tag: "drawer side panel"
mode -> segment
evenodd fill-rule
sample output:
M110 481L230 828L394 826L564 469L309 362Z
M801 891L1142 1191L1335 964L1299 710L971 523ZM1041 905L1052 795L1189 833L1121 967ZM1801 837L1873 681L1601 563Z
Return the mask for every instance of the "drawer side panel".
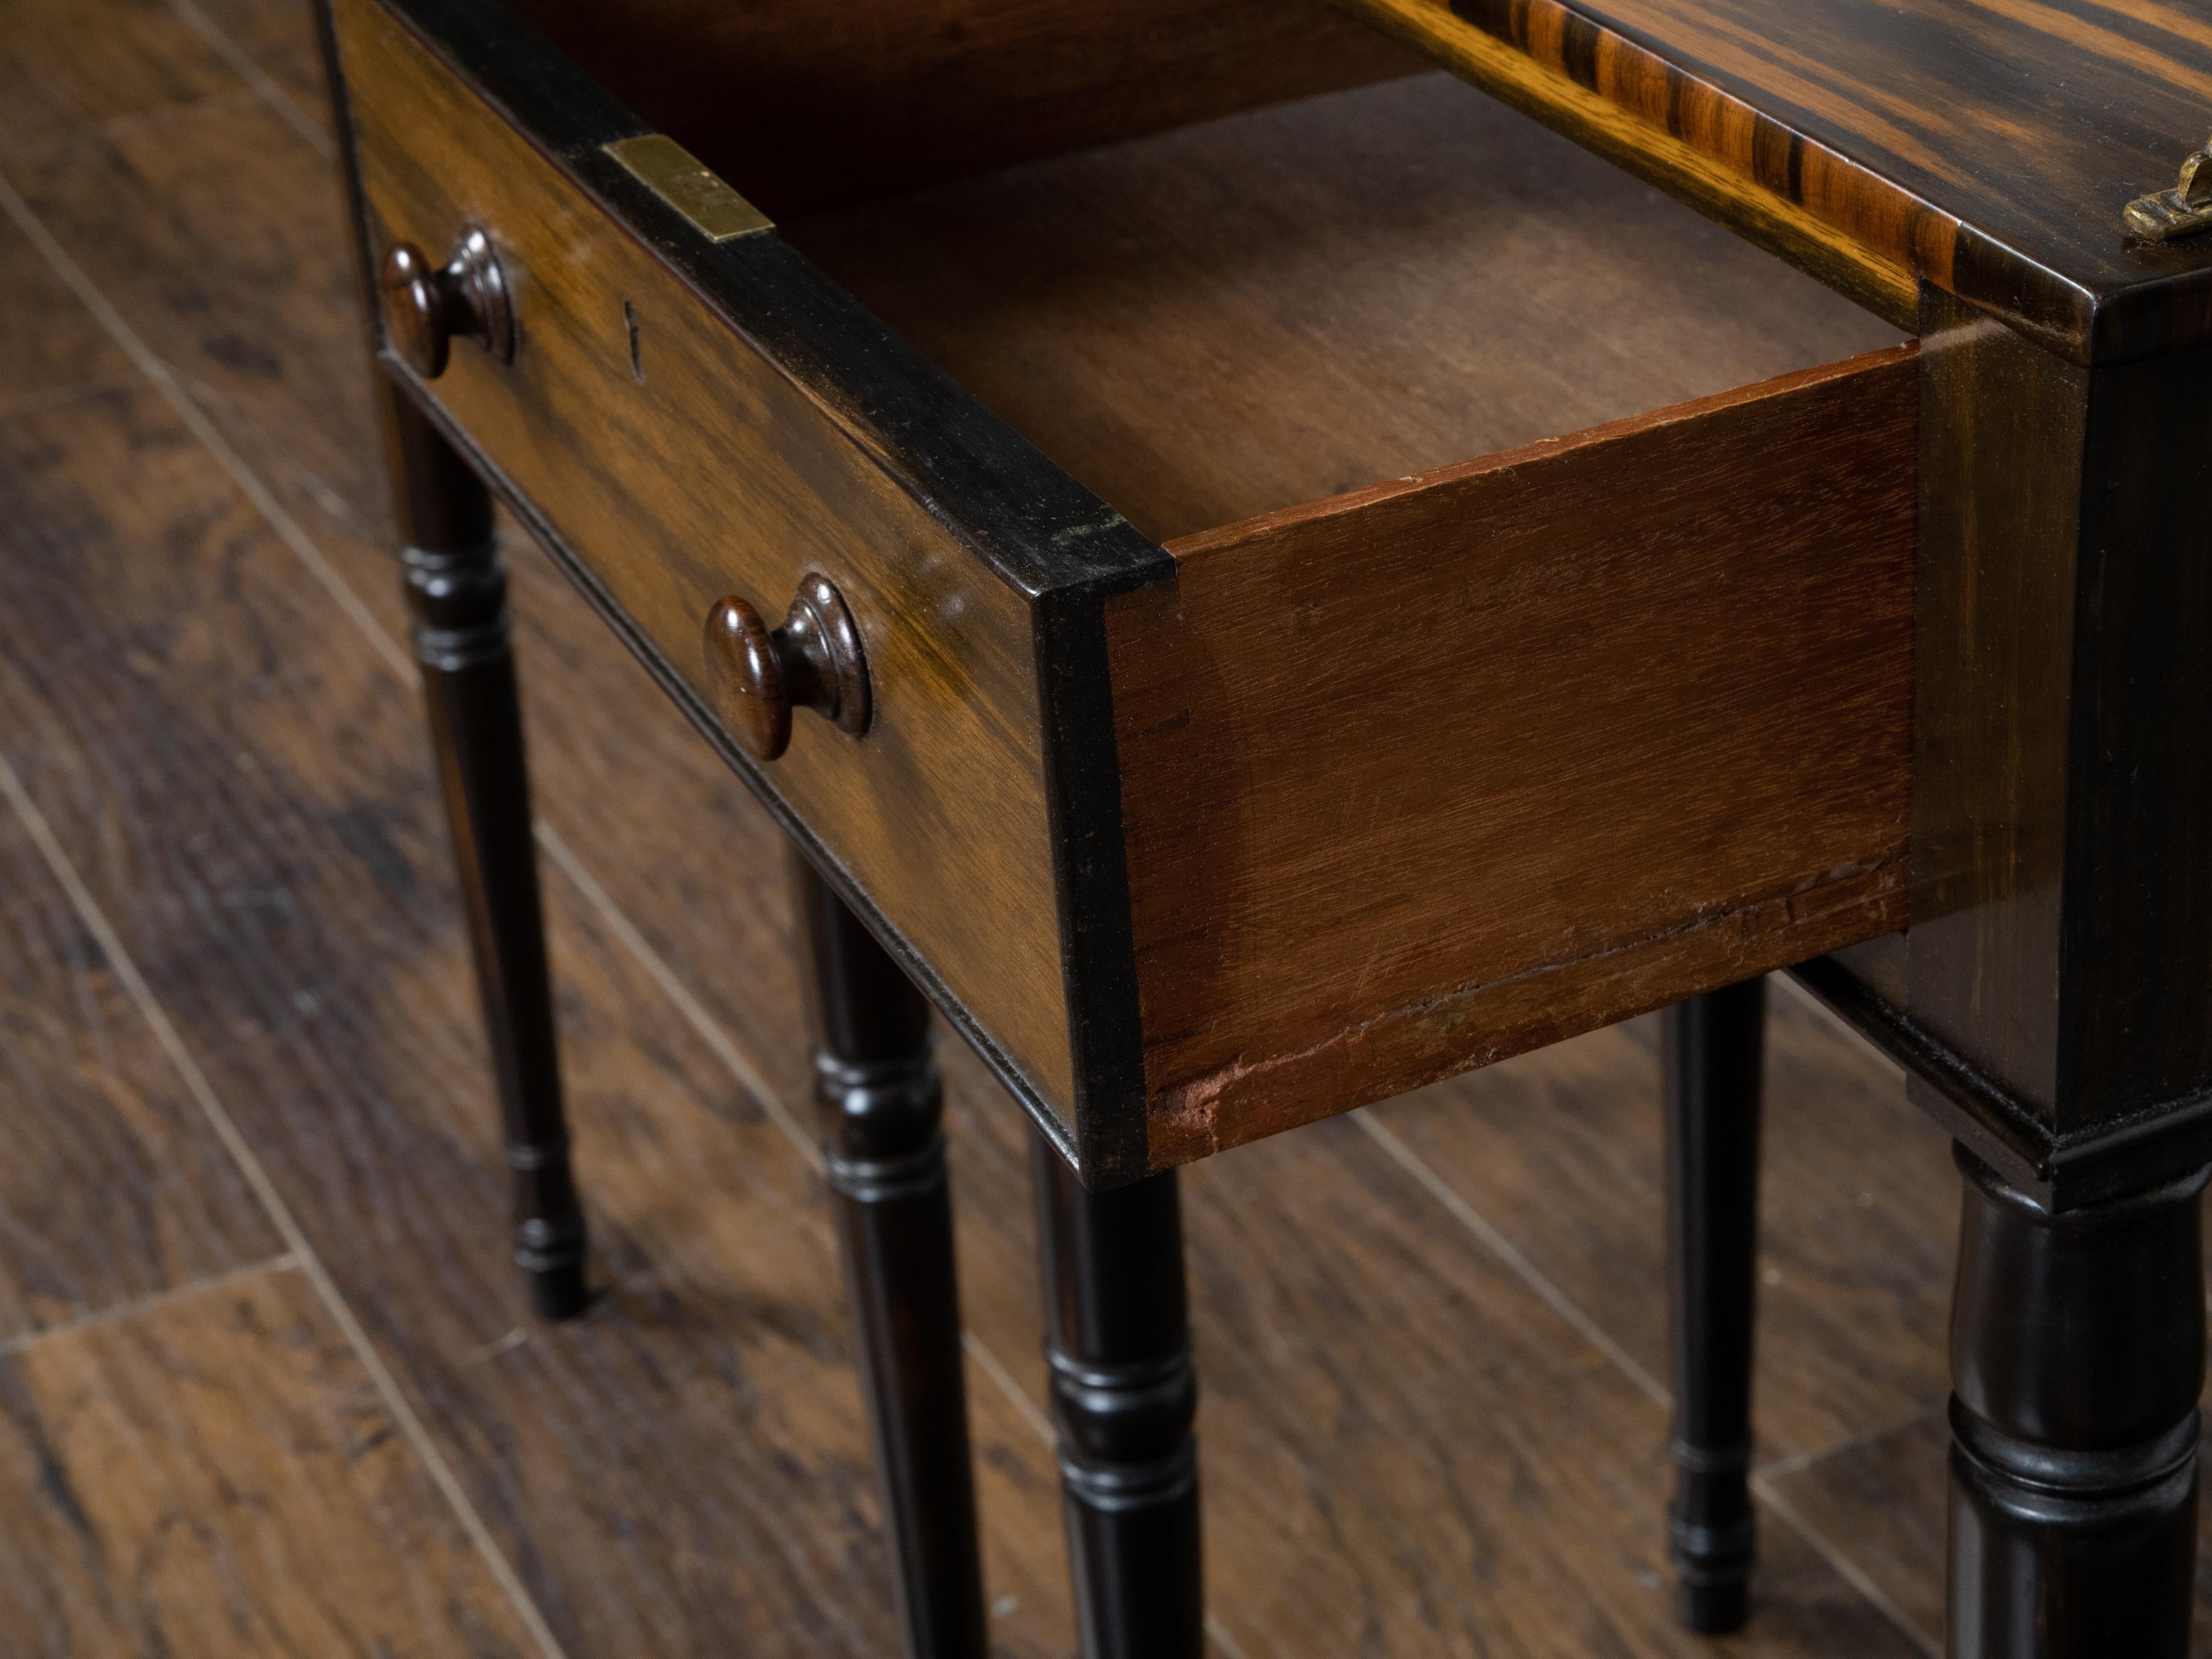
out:
M1910 345L1174 543L1177 581L1109 601L1109 621L1154 1165L1173 1164L1902 927L1910 787L1917 383Z
M828 574L853 608L864 639L876 705L873 727L858 741L801 713L787 753L753 778L808 829L1064 1124L1072 1119L1073 1087L1030 604L777 363L373 0L336 0L331 9L348 89L371 249L407 239L440 259L465 222L489 230L514 289L521 345L507 367L460 342L446 374L420 388L482 452L633 628L641 645L702 697L702 623L714 599L737 592L776 617L808 569Z

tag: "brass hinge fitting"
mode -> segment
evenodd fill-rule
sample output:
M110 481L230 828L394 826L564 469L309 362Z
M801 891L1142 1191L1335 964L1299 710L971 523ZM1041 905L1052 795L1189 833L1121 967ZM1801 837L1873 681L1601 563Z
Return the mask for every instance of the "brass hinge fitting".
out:
M2144 196L2129 204L2123 215L2126 228L2132 235L2153 241L2169 241L2212 228L2212 144L2189 155L2181 165L2176 188Z

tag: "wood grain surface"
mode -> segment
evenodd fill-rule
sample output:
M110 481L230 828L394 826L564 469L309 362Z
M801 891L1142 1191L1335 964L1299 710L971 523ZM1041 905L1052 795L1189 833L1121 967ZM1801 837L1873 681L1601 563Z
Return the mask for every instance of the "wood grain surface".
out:
M840 1481L836 1412L768 1410L759 1384L848 1389L836 1371L781 1366L781 1333L833 1345L841 1319L812 1180L684 1011L699 1008L775 1098L800 1103L805 1068L773 825L556 574L517 538L514 580L539 807L688 1000L679 1006L557 872L549 887L571 1077L598 1193L593 1223L619 1239L619 1292L557 1340L525 1328L499 1253L499 1171L460 936L412 699L293 551L223 520L197 489L166 529L83 574L82 600L56 608L52 580L13 587L4 659L39 667L37 702L9 694L9 730L40 738L38 793L147 958L258 1151L575 1658L889 1650L861 1475L817 1509L797 1477ZM1492 1333L1553 1316L1526 1279L1485 1275L1487 1249L1437 1193L1451 1193L1633 1355L1657 1342L1656 1065L1641 1021L1503 1063L1381 1110L1416 1162L1364 1156L1348 1123L1239 1150L1186 1174L1216 1614L1249 1659L1378 1651L1419 1659L1486 1651L1508 1627L1528 1651L1693 1657L1711 1647L1672 1631L1656 1538L1666 1477L1660 1407L1613 1411L1595 1383L1559 1382L1583 1331L1541 1322L1501 1349ZM0 169L144 338L186 379L211 422L342 577L353 613L400 624L337 198L311 147L278 115L234 99L0 150ZM1895 1389L1942 1374L1940 1309L1955 1199L1940 1149L1896 1096L1896 1075L1777 995L1768 1159L1760 1413L1797 1461L1779 1485L1843 1561L1918 1612L1941 1590L1916 1517L1942 1514L1941 1462L1881 1428ZM1022 1121L979 1063L945 1047L965 1301L976 1340L1041 1400ZM978 1370L995 1645L1024 1657L1070 1651L1049 1456ZM1940 1651L1940 1632L1900 1635L1778 1510L1763 1510L1764 1600L1735 1650L1750 1658ZM190 642L138 703L105 701L120 629ZM38 443L104 481L132 462L95 421ZM247 1023L310 976L338 967L307 1037ZM1554 1457L1589 1457L1593 1420L1640 1451L1554 1487ZM125 576L175 545L191 576L137 598ZM754 1502L784 1509L775 1528L745 1525ZM342 809L377 803L370 835ZM824 1526L840 1570L819 1572Z
M703 624L716 599L735 592L778 617L806 571L823 571L847 599L865 641L875 712L864 741L807 716L765 780L1038 1090L1072 1121L1074 1099L1031 620L1021 596L991 575L961 538L620 223L600 210L372 0L341 0L336 12L375 247L405 240L442 250L465 221L493 226L515 290L524 345L512 366L462 349L431 393L544 515L641 635L696 690L704 690ZM639 332L635 369L626 319Z
M0 1346L278 1255L282 1246L99 951L12 813L0 819L0 975L11 988L0 1081L10 1103L8 1158L0 1161ZM9 557L36 556L40 550L10 536L0 538ZM0 481L10 476L9 430L0 427Z
M11 1650L22 1655L152 1654L271 1659L303 1654L373 1654L394 1659L524 1659L540 1651L303 1274L289 1269L233 1278L115 1323L55 1336L0 1358L0 1607Z
M82 394L88 388L116 381L131 373L128 361L99 330L15 227L0 225L0 413Z
M690 147L774 215L1121 138L1415 70L1420 60L1317 0L854 0L822 9L716 4L706 0L609 4L605 0L523 0L514 7L631 106Z
M1155 1163L1176 1164L1896 927L1905 921L1918 385L1910 346L1176 542L1177 583L1112 600L1109 615Z
M785 223L781 232L854 295L1150 536L1172 538L1838 360L1897 342L1897 331L1554 134L1440 75L1299 102Z
M252 95L208 40L199 36L165 0L134 0L103 9L98 27L87 27L83 9L69 0L13 0L0 18L0 143L129 114L149 112L216 96L240 101Z
M1775 0L1340 0L1350 10L1908 325L1920 280L1990 309L2077 361L2161 351L2204 337L2212 244L2146 245L2123 238L2120 212L2135 196L2168 187L2182 158L2198 148L2212 82L2212 31L2187 10L2160 6L2106 7L2088 0L1931 0L1905 7L1861 0L1808 10Z

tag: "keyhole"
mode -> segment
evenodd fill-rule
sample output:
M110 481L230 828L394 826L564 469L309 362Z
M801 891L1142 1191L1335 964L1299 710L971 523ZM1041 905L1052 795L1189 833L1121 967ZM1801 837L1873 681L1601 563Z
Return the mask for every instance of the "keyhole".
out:
M646 382L641 362L640 326L637 314L632 303L625 299L623 302L623 313L628 337L630 361L634 379L641 386Z

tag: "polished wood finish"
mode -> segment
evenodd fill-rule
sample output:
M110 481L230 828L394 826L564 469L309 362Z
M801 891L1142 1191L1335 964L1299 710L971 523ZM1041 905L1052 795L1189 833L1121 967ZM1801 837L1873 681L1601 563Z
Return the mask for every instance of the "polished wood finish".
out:
M1670 1516L1670 1554L1678 1577L1684 1623L1701 1634L1733 1632L1744 1623L1757 1529L1747 1480L1753 1457L1752 1405L1765 984L1754 979L1676 1004L1662 1016L1669 1321L1676 1489Z
M793 896L805 957L819 1132L836 1207L887 1518L896 1554L897 1600L907 1659L988 1659L986 1624L963 1366L962 1326L942 1118L942 1085L930 1054L929 1005L837 896L796 852L791 855Z
M1054 1147L1039 1138L1033 1152L1051 1393L1083 1659L1199 1659L1206 1651L1196 1440L1197 1381L1191 1357L1178 1179L1172 1170L1110 1192L1087 1192Z
M2182 1659L2191 1651L2197 1511L2199 1409L2207 1365L2201 1169L2158 1187L2057 1215L2043 1207L1961 1147L1964 1202L1950 1348L1953 1371L1948 1651L1960 1659L2069 1659L2106 1652Z
M538 880L529 787L503 571L492 536L491 499L465 465L414 408L388 387L385 392L388 444L412 633L474 955L511 1179L513 1249L538 1313L551 1319L572 1317L586 1307L586 1224L572 1177Z
M1901 951L1808 965L1807 983L1914 1072L1916 1096L2010 1182L2063 1212L2197 1168L2212 1151L2212 1048L2197 964L2212 947L2212 894L2193 878L2212 848L2204 660L2196 644L2212 532L2181 504L2208 465L2203 352L2086 369L1940 295L1929 295L1924 350L1916 776L1912 860L1914 928Z
M1177 582L1114 599L1108 610L1155 1164L1176 1164L1895 927L1906 920L1905 814L1911 791L1916 362L1905 348L1174 543Z
M2183 158L2202 145L2203 103L2212 90L2212 32L2174 8L2136 8L2124 15L2086 0L1898 9L1875 0L1851 0L1811 15L1784 0L1340 0L1340 3L1492 92L1908 325L1923 282L1997 315L2074 361L2132 356L2203 343L2211 323L2212 244L2135 242L2123 234L2122 211L2134 197L2167 185Z
M863 744L822 724L802 724L766 792L902 948L902 961L973 1020L968 1028L1064 1139L1076 1114L1069 1000L1083 1009L1085 987L1062 981L1060 899L1093 878L1054 856L1053 816L1083 793L1072 784L1048 806L1048 781L1082 769L1086 726L1079 710L1044 716L1038 680L1084 638L1031 611L1036 587L1123 580L1161 556L892 342L771 234L711 246L598 148L636 124L557 59L535 64L496 8L479 3L425 9L443 45L506 88L506 117L471 91L392 12L368 0L340 0L334 11L374 250L403 239L434 246L468 220L493 226L516 290L524 345L512 366L467 353L434 384L436 407L483 451L531 519L704 725L701 620L725 593L791 593L811 569L835 583L865 637L875 714ZM574 173L554 165L510 119L556 143Z
M618 97L684 143L774 216L1115 140L1419 69L1419 60L1317 0L850 0L825 12L688 0L524 0L514 7Z

